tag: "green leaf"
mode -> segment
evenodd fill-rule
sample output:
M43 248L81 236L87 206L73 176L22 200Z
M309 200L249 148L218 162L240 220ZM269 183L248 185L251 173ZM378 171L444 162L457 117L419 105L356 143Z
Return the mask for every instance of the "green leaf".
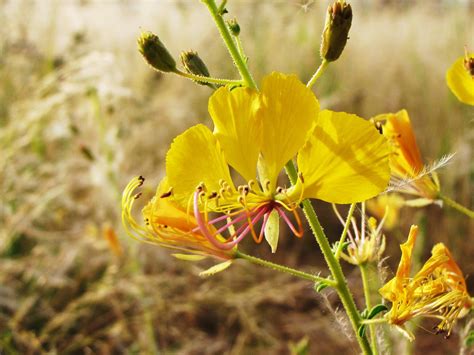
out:
M367 325L364 324L360 325L358 329L358 333L359 337L363 338L365 335L366 330L366 326Z
M314 288L316 292L320 292L324 289L328 287L329 285L323 282L320 282L315 284Z
M467 336L465 340L465 343L467 347L471 347L474 346L474 331L471 331Z
M232 261L233 260L227 260L227 261L217 264L206 270L199 273L199 276L203 277L207 277L212 276L219 272L223 271L229 267L231 265Z
M279 237L279 216L277 211L273 210L270 214L264 230L265 238L269 245L270 245L272 253L275 253L277 249Z
M309 353L309 340L307 336L306 336L296 343L290 342L289 346L291 355L308 355Z
M386 306L382 304L378 304L372 308L368 314L367 319L371 319L375 317L375 316L381 312L387 311L388 310L387 306Z

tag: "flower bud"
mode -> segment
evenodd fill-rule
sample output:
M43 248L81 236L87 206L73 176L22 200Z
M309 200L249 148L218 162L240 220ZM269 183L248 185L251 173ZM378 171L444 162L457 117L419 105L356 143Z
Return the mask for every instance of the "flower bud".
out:
M240 26L237 21L236 19L232 19L227 21L227 25L229 29L233 36L238 37L240 33Z
M139 50L142 55L149 65L155 69L164 72L176 72L176 62L167 49L164 44L160 41L159 37L154 34L150 32L143 32L137 41Z
M320 51L321 58L328 61L334 61L339 58L346 44L348 37L348 33L350 29L352 20L352 10L350 5L343 0L338 0L328 7L328 12L326 18L325 26L322 37L322 41Z
M181 61L184 68L187 72L192 74L206 77L210 77L210 74L208 68L199 56L197 52L193 51L183 51L180 56ZM207 83L196 81L198 84L205 85L210 85Z

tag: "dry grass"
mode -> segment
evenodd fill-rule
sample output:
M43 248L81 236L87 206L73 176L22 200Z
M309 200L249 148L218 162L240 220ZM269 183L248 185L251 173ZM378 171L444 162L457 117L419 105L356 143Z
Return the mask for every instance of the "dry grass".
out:
M239 263L224 273L204 281L196 275L206 266L177 262L165 251L135 243L124 234L119 219L121 190L132 176L142 174L148 178L144 199L151 195L163 171L163 158L172 137L196 122L209 123L206 103L211 90L171 76L155 75L138 56L134 41L141 28L156 31L175 54L184 49L196 49L214 74L231 78L237 75L203 6L198 1L124 2L78 1L0 1L0 114L0 354L150 353L211 354L288 353L288 344L309 336L311 353L328 351L351 354L357 350L345 336L343 315L328 310L339 307L334 296L317 296L308 283ZM474 32L473 14L461 3L432 1L428 5L384 7L355 2L355 18L347 50L340 61L332 66L315 90L323 106L357 113L364 117L405 108L410 112L425 156L433 160L447 152L457 151L455 161L440 172L445 193L473 208L473 113L450 94L444 82L444 72L466 45L474 46L469 34ZM299 1L241 1L231 2L229 9L240 19L243 40L257 79L272 69L297 73L305 81L319 63L317 54L325 4L314 4L305 12ZM398 259L398 242L405 237L408 224L423 220L427 228L425 257L432 244L441 240L451 247L466 274L474 274L473 223L447 210L432 207L424 211L406 210L400 227L389 235L390 264ZM321 257L309 232L302 241L286 238L274 257L262 246L244 245L248 251L314 272L323 269ZM459 339L456 335L448 341L420 330L418 352L439 348L439 353L457 353ZM327 205L318 203L318 211L327 231L335 237L340 228ZM119 235L122 253L110 247L103 233L110 228ZM360 289L358 273L347 268L355 289ZM472 277L467 280L472 294L474 287Z

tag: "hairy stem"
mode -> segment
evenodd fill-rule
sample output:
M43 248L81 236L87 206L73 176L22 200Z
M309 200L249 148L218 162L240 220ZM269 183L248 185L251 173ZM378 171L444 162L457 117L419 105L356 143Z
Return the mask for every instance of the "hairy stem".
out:
M241 80L233 80L216 78L197 75L178 70L174 72L176 73L176 74L189 79L196 81L212 84L226 85L229 84L233 85L237 85L241 86L245 83Z
M451 207L464 214L472 219L474 218L474 211L473 211L466 207L460 204L446 196L445 196L441 194L439 196L443 201L445 204Z
M333 278L336 283L336 289L346 312L349 318L358 342L364 354L373 354L366 336L362 337L358 336L358 330L361 323L361 317L349 288L340 264L333 253L328 240L313 208L309 200L303 200L303 210L327 264L331 272ZM286 165L286 171L293 186L297 181L298 177L296 167L291 159Z
M231 56L246 86L253 88L256 88L257 86L247 66L246 60L241 55L238 49L230 31L225 23L221 13L220 13L215 1L216 0L201 0L207 6L210 13Z
M237 251L235 255L238 258L243 259L257 265L263 266L282 272L289 274L296 277L312 281L316 283L324 283L330 286L336 286L336 284L333 280L311 274L298 270L282 265L270 262L266 260L262 259Z
M369 271L368 269L369 265L365 264L359 264L363 286L364 294L366 304L366 308L369 310L372 308L371 295L369 280ZM371 341L372 350L374 355L378 355L377 345L376 330L374 324L369 323L369 329Z

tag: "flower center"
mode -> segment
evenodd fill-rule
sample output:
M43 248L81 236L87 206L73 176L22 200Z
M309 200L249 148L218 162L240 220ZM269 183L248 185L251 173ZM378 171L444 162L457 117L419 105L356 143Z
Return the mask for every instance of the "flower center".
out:
M303 227L298 211L298 203L291 202L286 198L286 192L284 188L278 187L273 195L269 190L270 184L265 182L262 188L256 181L249 181L247 185L241 185L236 190L228 185L225 181L220 181L220 191L208 192L204 184L200 184L192 196L193 210L198 226L193 231L200 231L215 247L226 250L234 247L250 233L256 243L261 243L265 234L265 229L272 211L277 211L279 216L283 219L295 236L301 238L303 234ZM292 213L296 221L296 225L288 218L287 213ZM228 237L222 237L222 233L227 231ZM214 214L212 219L210 213ZM278 196L277 200L274 195Z

